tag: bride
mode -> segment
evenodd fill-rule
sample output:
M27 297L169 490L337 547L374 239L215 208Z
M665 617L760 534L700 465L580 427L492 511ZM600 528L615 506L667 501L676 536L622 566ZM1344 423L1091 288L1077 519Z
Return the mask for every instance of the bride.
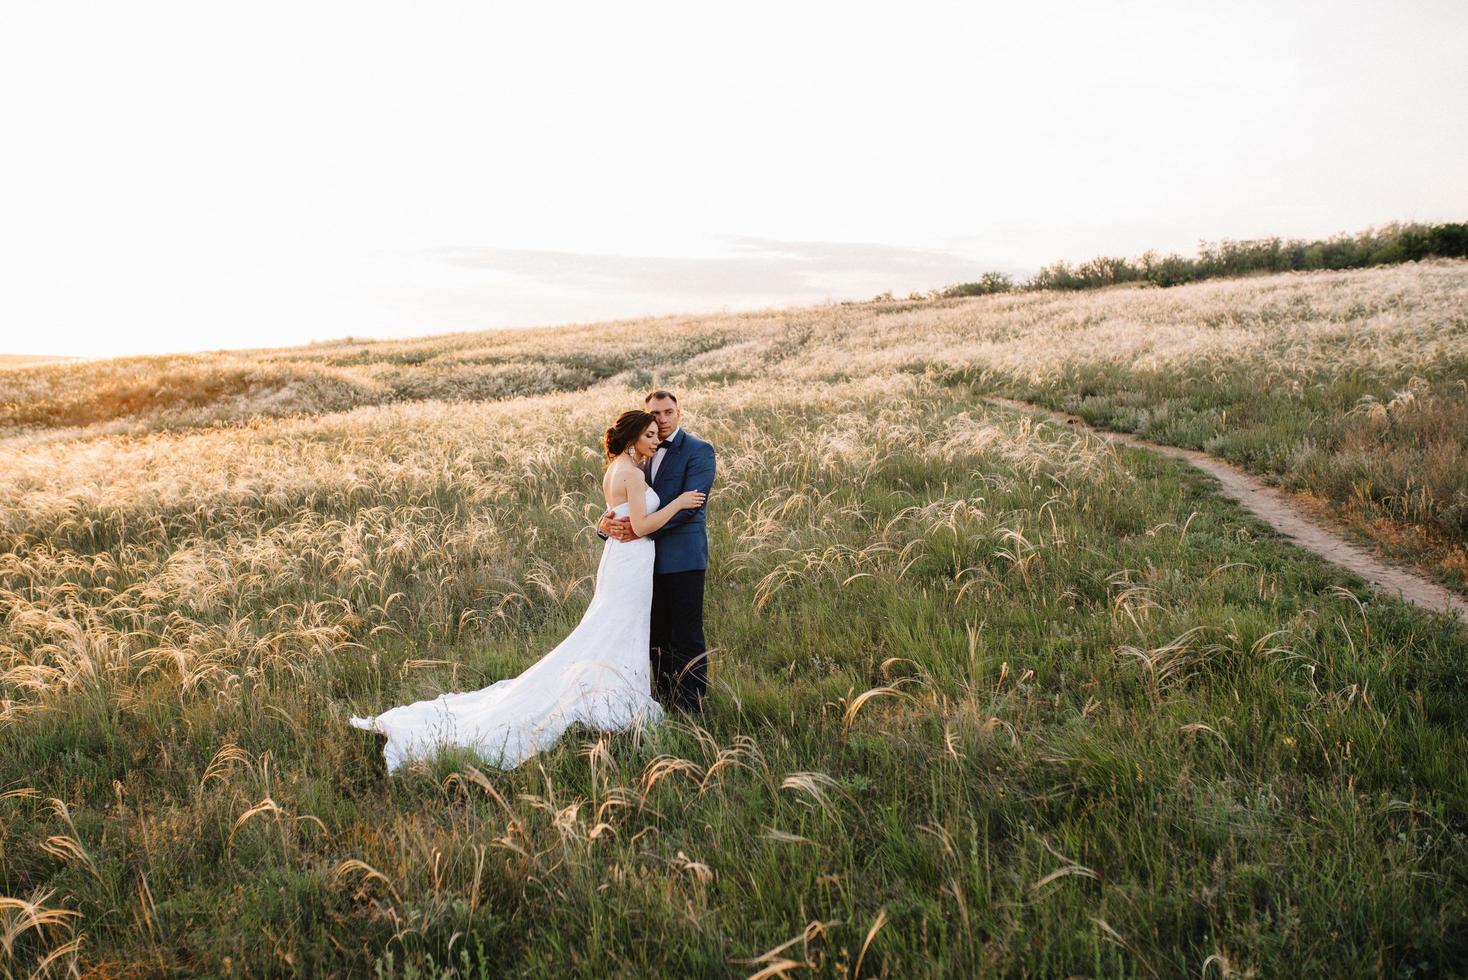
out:
M350 725L388 736L383 752L390 773L411 760L430 758L438 747L450 745L471 749L499 768L514 768L535 754L551 747L575 721L604 731L661 721L663 708L651 695L649 640L655 545L648 537L678 511L703 506L704 493L689 490L661 508L640 467L658 451L658 424L651 413L634 410L622 413L601 440L609 462L603 481L603 496L619 517L629 517L638 537L625 543L609 537L604 546L592 599L578 626L556 647L517 677L504 679L476 691L453 693L393 708L376 716L350 718Z

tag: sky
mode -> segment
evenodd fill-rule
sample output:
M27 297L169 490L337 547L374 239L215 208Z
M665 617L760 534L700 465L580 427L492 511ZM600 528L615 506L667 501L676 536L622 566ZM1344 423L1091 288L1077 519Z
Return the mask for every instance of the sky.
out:
M385 337L836 301L935 288L997 269L1021 276L1055 260L1159 250L1192 253L1201 239L1322 236L1397 220L1468 221L1468 4L1459 0L959 3L953 2L530 3L208 2L99 4L7 2L0 22L0 353L96 356L298 344L346 336Z

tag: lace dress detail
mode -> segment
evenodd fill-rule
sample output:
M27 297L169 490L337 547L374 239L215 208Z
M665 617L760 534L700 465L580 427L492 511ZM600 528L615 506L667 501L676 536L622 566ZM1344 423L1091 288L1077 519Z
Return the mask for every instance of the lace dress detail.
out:
M393 708L375 716L350 718L353 726L387 735L384 757L390 772L413 760L431 757L440 745L461 746L477 752L490 765L508 769L553 746L573 723L581 722L597 730L611 731L660 722L664 709L651 695L649 638L655 543L646 537L627 542L608 539L604 545L592 599L577 627L556 647L521 674L475 691L453 693ZM660 506L655 492L645 489L648 513ZM618 517L628 515L627 503L613 508Z

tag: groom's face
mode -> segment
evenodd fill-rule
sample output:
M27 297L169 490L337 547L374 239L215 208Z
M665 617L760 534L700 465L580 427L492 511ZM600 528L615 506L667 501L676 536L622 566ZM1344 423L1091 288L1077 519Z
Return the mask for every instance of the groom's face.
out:
M677 402L667 398L651 399L646 405L646 410L654 415L657 422L660 439L667 439L678 427L681 416L681 410Z

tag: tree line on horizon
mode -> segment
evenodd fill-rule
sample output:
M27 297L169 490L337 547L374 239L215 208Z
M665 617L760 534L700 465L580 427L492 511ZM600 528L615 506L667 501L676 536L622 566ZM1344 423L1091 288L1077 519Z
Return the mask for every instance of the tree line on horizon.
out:
M1289 271L1350 269L1435 258L1468 258L1468 223L1395 223L1318 240L1283 239L1278 237L1234 241L1200 242L1197 257L1189 258L1175 253L1163 254L1150 250L1135 258L1099 256L1076 265L1060 260L1039 270L1028 279L1018 283L1008 273L994 271L984 273L978 280L956 284L931 292L928 298L947 298L1042 290L1082 290L1129 283L1147 283L1164 288L1207 279ZM891 299L890 293L877 299Z

